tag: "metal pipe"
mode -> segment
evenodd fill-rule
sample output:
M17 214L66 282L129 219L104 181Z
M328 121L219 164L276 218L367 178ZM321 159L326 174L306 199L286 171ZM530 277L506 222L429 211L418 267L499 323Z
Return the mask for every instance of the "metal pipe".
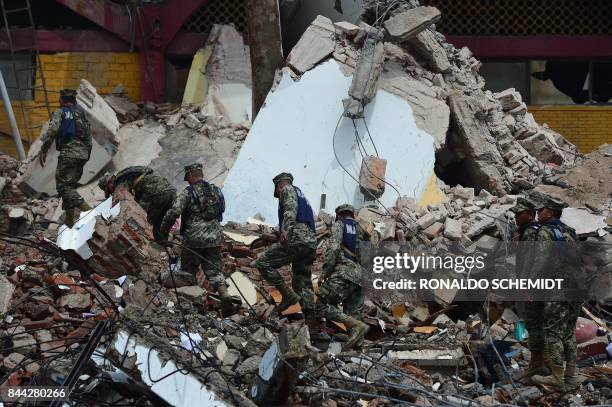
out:
M5 83L3 77L1 70L0 73L0 92L2 93L2 97L6 113L11 129L12 134L17 148L19 159L23 162L26 158L24 149L17 124L15 118L11 103Z

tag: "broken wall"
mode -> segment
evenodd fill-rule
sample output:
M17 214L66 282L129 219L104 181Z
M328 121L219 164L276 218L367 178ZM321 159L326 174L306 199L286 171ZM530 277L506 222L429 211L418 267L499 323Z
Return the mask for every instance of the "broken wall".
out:
M325 208L332 211L339 204L348 202L359 207L363 205L364 199L358 184L351 176L358 177L361 166L362 156L377 153L387 160L386 180L399 190L400 194L419 198L425 190L432 175L435 157L433 137L419 128L410 105L407 101L384 90L379 90L374 100L365 108L365 120L354 121L341 117L344 110L341 100L346 97L352 77L345 74L340 64L330 60L305 73L298 82L293 80L289 71L285 70L280 83L268 96L265 104L259 113L239 154L225 181L223 190L227 204L225 219L242 222L259 212L270 223L275 223L277 216L276 201L272 198L273 186L271 180L278 172L287 171L293 174L296 183L310 200L314 210L323 209L320 204L321 196L325 194ZM399 194L388 185L381 200L385 206L393 206Z

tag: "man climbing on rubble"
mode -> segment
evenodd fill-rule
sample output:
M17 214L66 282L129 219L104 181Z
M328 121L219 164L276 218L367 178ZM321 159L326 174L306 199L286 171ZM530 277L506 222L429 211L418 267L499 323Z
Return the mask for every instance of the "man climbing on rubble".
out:
M92 209L77 192L78 183L83 173L83 169L90 157L92 146L92 139L90 131L90 124L83 110L76 103L76 91L72 89L61 89L60 94L60 108L54 111L49 121L47 129L41 138L42 144L39 156L40 165L44 167L48 150L54 141L59 154L55 177L57 193L62 199L62 206L65 211L64 223L70 228L74 225L76 207L83 211L87 211Z
M111 195L120 196L122 190L126 190L132 194L137 202L147 213L147 217L149 222L153 227L154 236L156 241L164 241L168 239L168 235L161 233L160 229L163 217L171 207L176 197L176 190L167 179L159 175L151 168L144 166L135 166L125 168L114 175L106 173L99 179L98 186L105 192L106 198Z
M283 172L272 178L275 186L274 197L279 199L278 209L279 225L279 242L275 243L260 257L254 263L264 279L279 290L282 296L282 302L276 307L279 314L291 306L301 301L301 306L307 323L309 327L316 325L316 316L314 312L314 294L311 277L311 268L316 255L316 242L314 218L312 209L308 201L300 189L293 185L293 175ZM286 284L277 269L288 264L292 264L292 288Z
M532 199L519 197L516 204L511 210L515 215L517 230L513 240L517 242L523 242L518 244L516 256L516 270L518 275L523 277L530 272L534 260L535 248L531 242L535 241L540 226L536 219L536 209L537 205ZM531 358L528 367L518 378L521 383L530 384L533 375L542 375L550 373L547 367L549 363L549 357L545 349L544 334L542 319L545 303L540 301L527 301L525 305L525 323L529 333L528 342Z
M360 320L363 307L362 281L363 271L359 261L359 242L364 240L365 235L354 218L355 211L352 205L344 204L336 208L336 220L332 228L326 258L320 280L321 285L317 295L316 311L318 316L345 324L350 330L350 336L342 351L350 350L361 341L370 328ZM342 302L343 310L338 307Z
M581 303L568 299L564 301L549 301L544 303L543 317L539 317L543 324L544 344L550 358L551 376L535 375L531 378L534 383L560 389L577 386L576 363L577 354L575 332L577 319L581 308ZM564 286L571 285L572 281L576 281L575 271L569 253L574 245L568 244L576 240L575 231L560 220L562 210L568 205L551 197L544 197L541 207L538 211L538 219L541 225L536 235L536 252L533 269L533 275L541 277L548 271L554 273L555 278L564 278Z
M178 194L171 208L166 213L161 223L160 233L166 236L178 217L181 216L181 227L180 232L183 237L183 247L181 253L181 269L195 276L200 265L210 283L220 296L223 316L228 316L233 310L232 300L227 290L228 287L222 273L222 263L221 246L224 240L220 222L225 208L224 196L219 188L203 179L203 164L195 163L185 167L185 180L190 184L182 192Z

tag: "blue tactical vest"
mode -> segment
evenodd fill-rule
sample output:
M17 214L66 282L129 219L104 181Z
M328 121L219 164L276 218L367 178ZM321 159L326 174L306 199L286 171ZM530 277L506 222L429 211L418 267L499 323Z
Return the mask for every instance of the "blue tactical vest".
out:
M313 212L311 206L309 202L305 196L299 188L291 185L294 189L296 193L298 201L298 209L296 218L296 222L300 223L304 223L308 225L312 232L315 232L315 225ZM284 213L281 203L279 198L278 212L279 224L279 228L282 229Z
M61 107L62 113L62 119L60 127L60 134L63 141L67 141L75 137L77 132L76 125L76 121L74 118L74 109L71 107Z
M544 227L548 227L553 233L556 242L557 241L564 241L566 240L562 233L561 228L565 225L559 219L555 219L543 225ZM575 239L573 232L572 233L572 237Z
M341 246L344 257L348 259L353 261L357 261L356 253L357 247L357 225L355 219L342 219L343 227L343 238Z

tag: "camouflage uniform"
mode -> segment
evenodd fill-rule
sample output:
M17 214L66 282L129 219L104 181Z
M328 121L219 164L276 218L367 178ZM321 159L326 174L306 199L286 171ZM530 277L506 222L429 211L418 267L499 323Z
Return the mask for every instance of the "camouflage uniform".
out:
M543 327L545 346L550 356L550 360L553 365L563 366L563 361L576 364L576 346L575 331L577 319L581 308L581 303L565 301L544 302L543 312L538 320ZM567 265L550 243L555 241L554 233L551 227L544 225L537 232L536 241L545 243L538 250L534 265L535 275L540 276L544 275L539 271L548 270L554 271L555 278L564 278L566 282L571 281L573 268ZM560 222L558 227L563 235L565 241L574 241L574 230Z
M525 324L529 333L528 342L529 348L532 354L544 354L545 350L544 333L542 321L542 317L544 310L544 303L535 301L525 302ZM530 271L534 261L535 249L534 244L524 243L518 243L516 255L516 268L518 277L524 278L526 273ZM518 227L517 235L514 240L520 242L531 242L535 241L540 225L535 221ZM514 213L518 213L522 211L535 211L536 205L533 201L523 198L518 198L516 206L511 209Z
M361 264L346 257L343 252L342 246L344 231L344 225L342 221L336 221L332 227L324 269L322 276L325 280L318 291L316 308L317 314L321 317L339 322L345 322L348 316L360 320L363 308L362 280L363 274ZM338 307L341 302L343 306L343 311ZM358 259L359 254L355 253Z
M41 139L42 143L41 152L46 153L54 141L59 154L55 178L58 195L62 198L62 208L66 210L77 208L86 201L77 193L78 182L83 174L83 168L89 159L92 147L92 140L90 132L90 124L83 110L77 106L72 106L70 109L76 123L76 135L67 139L63 137L60 131L66 113L61 109L54 111L49 121L48 127Z
M161 176L148 167L144 166L135 166L122 169L115 177L115 191L121 188L126 188L134 197L136 201L147 213L148 221L152 224L155 238L157 241L167 240L168 236L161 233L160 228L163 218L167 211L171 208L176 196L176 190L167 179ZM108 178L104 177L100 180L101 188L105 190Z
M181 267L183 271L189 272L195 275L197 268L201 265L208 279L217 292L220 286L225 286L225 280L222 273L222 260L220 247L224 242L220 220L221 216L218 204L222 196L216 186L202 181L189 186L177 196L171 208L166 213L161 223L161 233L167 233L180 215L181 217L181 233L183 237L183 249L181 253ZM186 173L189 168L202 169L201 165L186 166Z
M269 283L277 287L283 284L283 279L276 269L288 264L292 264L292 288L302 299L302 310L307 311L314 311L314 294L311 276L311 268L316 255L316 237L314 231L305 223L296 221L298 210L298 198L296 190L292 185L288 185L282 190L279 200L279 209L282 213L283 219L280 232L286 232L288 236L288 243L285 247L279 243L273 244L255 263L263 278Z

